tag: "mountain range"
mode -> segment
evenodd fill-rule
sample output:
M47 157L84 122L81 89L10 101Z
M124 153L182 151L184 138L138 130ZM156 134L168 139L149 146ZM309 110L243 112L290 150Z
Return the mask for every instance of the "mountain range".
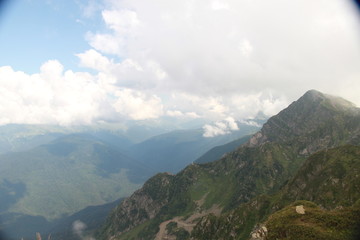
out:
M360 222L360 181L359 177L360 109L351 103L341 98L310 90L278 114L269 119L257 133L235 150L214 161L206 160L191 164L175 175L168 173L160 173L147 180L142 188L123 201L111 212L104 225L97 233L97 239L216 239L358 239Z
M100 224L108 213L114 201L128 196L142 185L149 177L158 172L163 171L176 172L213 147L230 141L239 137L256 131L259 127L238 123L241 129L226 136L217 136L210 138L203 137L203 129L178 130L152 137L136 144L121 130L80 127L69 128L49 126L21 125L10 125L0 127L1 136L0 143L0 162L2 166L0 170L0 229L6 232L10 238L17 239L23 237L32 236L34 232L50 232L57 236L65 236L69 237L72 233L72 225L76 216L90 216L96 220L90 223L87 218L79 218L91 229ZM147 130L144 134L157 130ZM94 214L89 209L97 209ZM134 126L130 132L136 131Z

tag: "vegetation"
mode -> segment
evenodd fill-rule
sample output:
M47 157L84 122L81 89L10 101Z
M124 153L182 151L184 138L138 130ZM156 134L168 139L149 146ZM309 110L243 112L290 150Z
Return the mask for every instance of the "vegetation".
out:
M283 240L293 239L304 240L345 240L347 239L352 240L359 239L360 235L360 208L356 207L352 207L329 211L320 208L311 202L303 201L298 201L271 215L266 223L268 230L268 234L265 240L276 240L274 239ZM305 214L299 214L295 211L295 207L299 205L303 205L305 210Z
M197 225L191 235L196 239L248 239L249 235L253 228L257 223L266 222L267 229L272 229L273 226L287 229L287 225L278 224L272 225L267 223L275 216L281 216L282 210L275 212L280 209L293 209L295 205L302 205L313 208L319 209L314 203L303 201L292 202L300 199L311 200L320 205L329 209L329 211L322 209L323 215L316 215L317 217L324 216L324 222L327 216L332 216L335 222L338 216L339 225L343 218L350 216L357 216L359 208L360 196L359 186L360 181L358 173L360 170L360 146L345 145L337 148L321 151L309 157L297 173L283 188L272 195L261 195L256 197L247 203L241 205L235 209L219 217L212 216L208 216L202 219ZM356 229L353 229L355 223L360 227L360 222L354 222L343 228L351 234L356 234ZM334 238L337 239L353 239L348 235L344 235L344 238ZM333 231L324 225L322 231ZM294 222L284 219L283 221L289 223L293 227ZM337 208L347 209L343 211L337 211L331 210ZM313 215L307 215L306 219L310 221ZM295 237L283 238L286 239L301 239ZM298 215L294 213L288 217ZM266 221L268 215L270 220ZM276 237L268 239L278 239ZM336 193L336 195L328 193ZM284 210L286 213L290 211ZM341 215L345 213L349 215Z

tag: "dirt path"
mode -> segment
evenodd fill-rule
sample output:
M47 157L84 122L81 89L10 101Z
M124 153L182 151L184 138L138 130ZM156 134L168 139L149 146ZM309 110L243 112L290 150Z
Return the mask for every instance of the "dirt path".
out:
M167 234L166 226L171 222L176 222L179 228L182 228L191 233L196 224L195 220L199 218L207 215L211 213L215 215L220 215L222 209L217 205L213 205L211 208L201 212L197 212L186 219L184 219L181 217L175 217L172 219L161 223L159 227L160 229L155 238L155 240L176 240L176 237Z

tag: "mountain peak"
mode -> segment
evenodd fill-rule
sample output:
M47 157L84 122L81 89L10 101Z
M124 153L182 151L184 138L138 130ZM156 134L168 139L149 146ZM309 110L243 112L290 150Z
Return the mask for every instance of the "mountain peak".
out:
M325 95L321 92L317 90L313 89L309 90L302 96L312 97L315 98L324 96Z
M308 90L303 96L276 115L270 118L264 125L261 131L254 135L250 140L248 145L254 147L269 141L274 142L291 143L295 138L298 143L300 138L303 145L308 145L303 152L307 154L324 147L330 147L337 144L343 137L357 132L358 130L352 122L360 121L360 109L350 102L340 97L325 94L315 90ZM341 133L337 132L337 129L344 129L345 131Z
M319 91L313 89L308 91L297 101L295 102L299 102L301 103L306 102L306 104L313 103L313 104L317 103L321 103L321 105L325 107L330 108L333 110L346 110L350 109L354 110L356 109L356 105L349 101L337 96L335 96L328 94L323 93Z

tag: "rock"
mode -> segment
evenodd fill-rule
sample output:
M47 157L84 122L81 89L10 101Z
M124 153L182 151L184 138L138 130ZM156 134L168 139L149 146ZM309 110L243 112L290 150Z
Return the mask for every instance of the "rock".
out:
M257 226L251 233L251 239L249 240L263 240L265 239L268 232L268 231L265 225L259 225L261 226Z
M296 207L296 212L299 214L305 214L305 210L303 205L299 205L297 206Z

